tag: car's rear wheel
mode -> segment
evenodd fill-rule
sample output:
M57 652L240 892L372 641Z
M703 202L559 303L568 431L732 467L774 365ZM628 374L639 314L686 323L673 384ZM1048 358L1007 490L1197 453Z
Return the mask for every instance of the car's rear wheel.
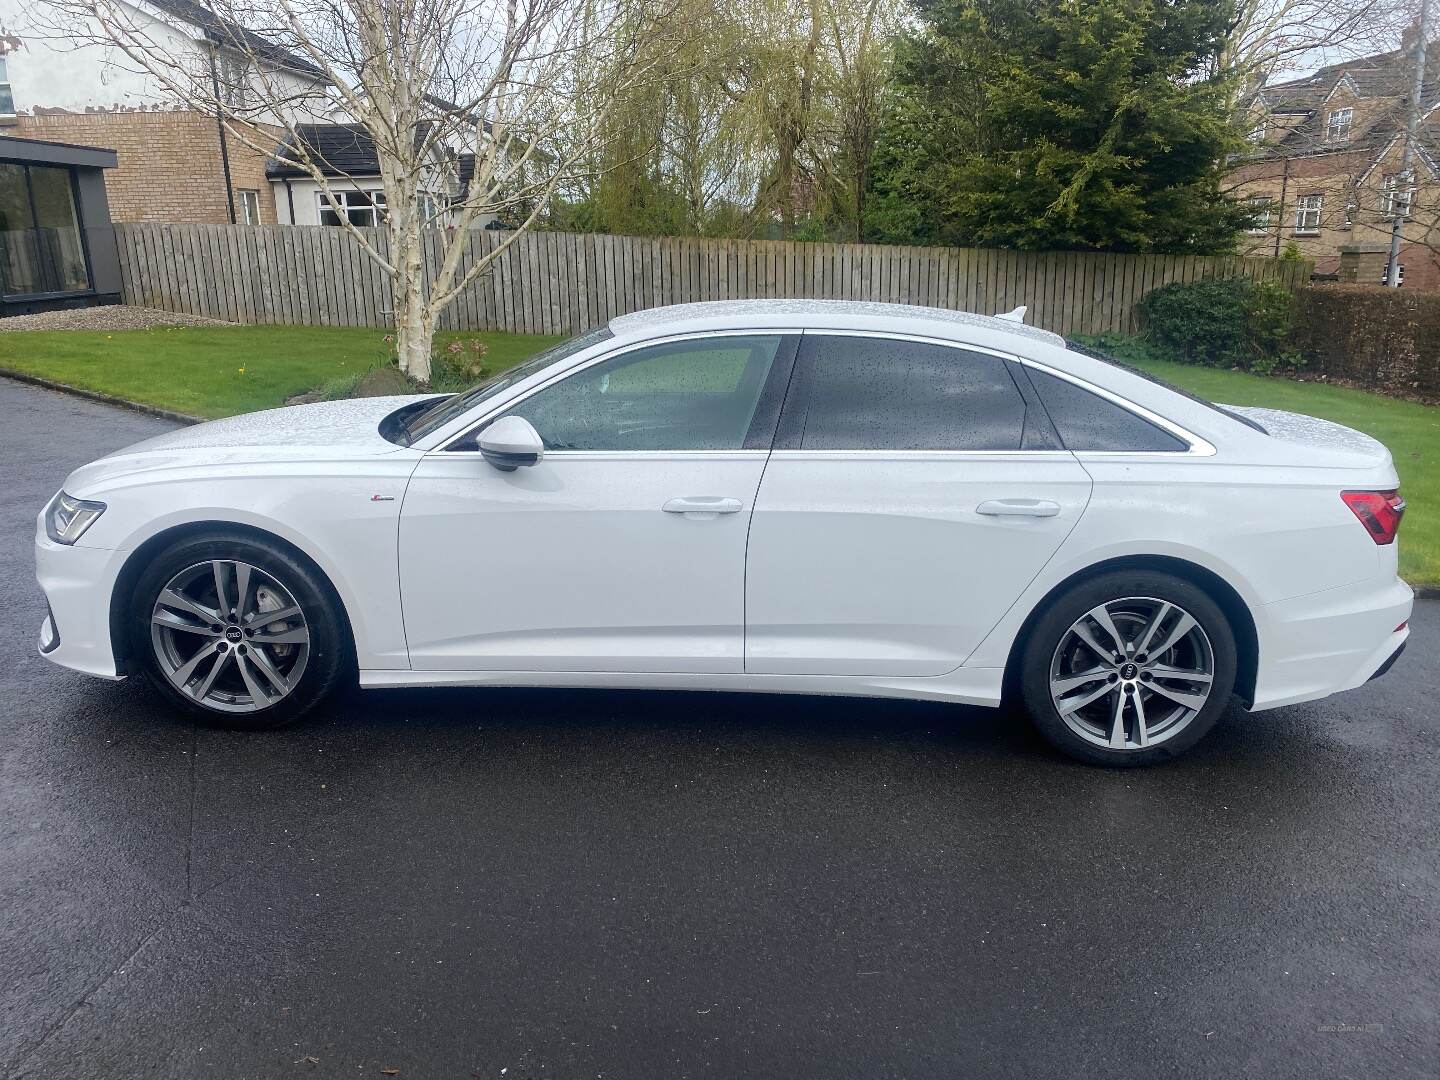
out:
M282 545L257 537L217 533L183 538L154 558L139 578L132 595L131 648L154 688L187 714L209 725L247 729L271 728L295 720L321 701L348 670L349 634L332 590L321 574Z
M1223 611L1193 582L1154 571L1117 571L1083 582L1052 601L1033 627L1022 658L1021 687L1027 709L1042 734L1065 753L1089 763L1124 766L1144 765L1175 757L1199 741L1212 728L1229 701L1236 673L1235 637Z

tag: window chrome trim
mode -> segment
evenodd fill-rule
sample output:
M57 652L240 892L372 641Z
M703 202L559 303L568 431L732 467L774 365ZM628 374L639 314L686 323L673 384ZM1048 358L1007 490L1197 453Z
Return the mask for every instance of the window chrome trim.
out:
M987 460L1012 459L1031 461L1037 458L1070 461L1076 456L1069 450L946 450L900 449L858 449L778 449L771 452L771 458L775 460L953 460L983 459Z
M745 337L764 336L799 337L801 332L793 328L787 329L759 327L755 328L689 331L634 341L577 361L558 372L549 373L549 369L535 374L532 379L544 378L543 382L527 385L523 383L499 403L485 402L479 407L493 406L475 418L459 417L450 426L461 425L455 435L442 434L434 440L435 445L424 449L425 453L476 454L480 452L461 449L451 449L454 443L463 440L496 416L522 403L531 396L562 380L603 362L623 356L640 349L682 341L726 337ZM546 451L545 458L560 455L626 455L627 459L639 454L700 454L705 455L751 453L768 453L764 450L748 451L739 448L732 450L620 451ZM597 347L614 344L612 339L601 343Z
M620 460L630 461L645 460L681 461L686 460L764 460L771 452L764 449L734 450L678 450L674 451L654 450L548 450L543 454L542 463L557 460L587 461ZM482 459L483 453L477 450L443 451L443 460ZM435 451L435 456L441 456L441 452Z

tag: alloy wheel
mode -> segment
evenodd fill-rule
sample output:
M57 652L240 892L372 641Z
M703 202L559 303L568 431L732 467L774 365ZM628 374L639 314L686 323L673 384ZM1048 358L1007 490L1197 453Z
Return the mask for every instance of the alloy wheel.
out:
M215 559L195 564L174 575L157 596L150 618L152 648L162 672L180 692L209 708L232 713L252 713L274 706L299 684L309 658L310 634L305 615L290 589L272 575L244 561Z
M1100 604L1077 619L1061 638L1050 664L1050 695L1056 711L1067 726L1086 741L1111 750L1142 750L1172 739L1193 721L1209 700L1215 672L1214 652L1204 630L1191 614L1172 602L1149 597L1129 597Z

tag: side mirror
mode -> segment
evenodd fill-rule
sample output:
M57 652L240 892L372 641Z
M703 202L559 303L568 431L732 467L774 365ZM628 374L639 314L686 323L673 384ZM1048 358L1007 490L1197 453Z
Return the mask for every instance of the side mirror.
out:
M536 465L542 460L545 444L531 423L520 416L511 415L503 417L486 427L478 436L478 448L486 460L493 466L502 471L513 471L519 467Z

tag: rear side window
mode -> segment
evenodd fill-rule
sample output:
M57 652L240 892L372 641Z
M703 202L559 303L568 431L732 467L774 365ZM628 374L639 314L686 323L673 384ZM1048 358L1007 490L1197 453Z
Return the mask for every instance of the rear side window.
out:
M1066 449L1073 451L1179 452L1189 449L1184 441L1145 419L1073 383L1031 367L1027 372Z
M1016 450L1021 448L1025 424L1026 403L1001 358L955 348L894 339L808 335L803 339L810 395L799 448L823 450Z

